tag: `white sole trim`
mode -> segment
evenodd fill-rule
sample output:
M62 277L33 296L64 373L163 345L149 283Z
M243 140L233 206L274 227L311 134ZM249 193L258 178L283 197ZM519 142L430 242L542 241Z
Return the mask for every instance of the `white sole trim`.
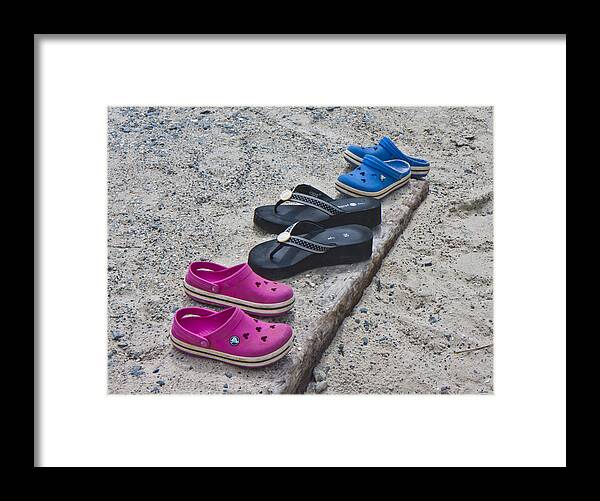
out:
M236 306L246 311L259 314L274 315L283 313L288 311L293 307L295 300L294 296L288 300L278 303L261 304L210 292L196 288L184 281L184 288L186 293L195 300L212 304L218 304L224 306Z
M183 342L171 334L169 338L175 348L182 351L193 355L225 362L235 365L245 367L262 367L273 363L281 359L290 351L295 339L295 334L290 338L287 343L274 352L260 357L242 357L200 347Z
M343 183L336 181L335 186L337 190L345 194L350 195L354 197L370 197L380 199L386 196L396 190L400 188L408 183L410 179L410 175L407 175L401 180L389 186L385 189L377 192L368 192L364 191L348 186Z
M344 158L349 162L357 166L361 164L362 162L362 158L361 158L347 150L345 150L343 154Z

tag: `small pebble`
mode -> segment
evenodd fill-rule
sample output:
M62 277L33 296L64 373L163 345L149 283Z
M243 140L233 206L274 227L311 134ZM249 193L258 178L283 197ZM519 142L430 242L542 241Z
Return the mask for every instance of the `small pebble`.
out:
M323 392L327 389L328 385L326 381L321 381L315 384L315 393L319 394Z
M313 375L316 382L320 382L325 380L326 378L326 373L322 369L316 368L313 371Z
M124 337L124 333L118 330L113 330L111 333L112 339L114 340L118 340Z
M140 366L135 366L130 370L130 374L134 376L138 377L144 374L143 368Z

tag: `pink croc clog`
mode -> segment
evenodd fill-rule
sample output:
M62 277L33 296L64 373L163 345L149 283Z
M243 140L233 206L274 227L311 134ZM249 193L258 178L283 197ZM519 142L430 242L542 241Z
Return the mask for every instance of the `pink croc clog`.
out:
M195 262L190 264L184 282L185 291L192 299L205 303L226 306L236 306L251 314L263 316L273 316L283 314L292 308L295 300L293 290L290 286L273 281L269 281L258 275L245 263L239 264L229 268L212 262Z
M170 340L177 349L195 355L209 358L244 367L261 367L272 364L285 356L292 348L294 337L291 327L286 324L274 324L263 322L251 317L238 308L232 307L217 312L201 307L180 308L175 314L171 329Z

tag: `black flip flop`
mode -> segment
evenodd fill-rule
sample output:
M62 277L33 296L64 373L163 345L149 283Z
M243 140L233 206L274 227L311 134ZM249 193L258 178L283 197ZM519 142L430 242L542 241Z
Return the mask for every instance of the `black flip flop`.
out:
M251 249L248 259L249 266L258 274L268 279L276 280L289 277L307 270L319 267L359 262L370 258L372 253L373 232L364 226L354 224L329 228L324 228L318 224L308 221L295 222L275 239L260 244Z
M381 223L381 201L368 197L354 197L334 199L310 185L302 184L297 186L293 191L287 190L280 195L280 200L274 205L262 206L255 209L254 216L254 221L256 225L272 233L280 233L297 221L310 221L318 224L325 228L353 224L358 224L369 228L373 228ZM289 201L302 205L290 205L282 206L282 204Z

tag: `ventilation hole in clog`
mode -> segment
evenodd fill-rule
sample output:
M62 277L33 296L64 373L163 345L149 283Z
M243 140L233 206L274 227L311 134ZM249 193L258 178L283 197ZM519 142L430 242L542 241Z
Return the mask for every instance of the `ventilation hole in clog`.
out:
M248 333L244 333L243 335L244 339L248 340L246 339L248 339L250 334Z
M262 336L261 339L264 343L265 342L267 341L267 336Z
M365 173L363 172L359 173L362 175L360 176L365 176Z
M273 291L274 292L278 289L275 287L270 289Z
M253 319L255 323L258 323L258 320L257 319Z
M259 282L255 282L256 287L260 287L261 285L261 283Z
M268 328L275 329L276 326L273 324L272 324L268 326L270 327Z
M264 281L264 284L268 284L269 282L268 281Z
M366 183L366 180L365 179L361 179L362 182L365 183Z
M258 326L260 327L256 327L256 331L259 332L262 330L262 327Z

